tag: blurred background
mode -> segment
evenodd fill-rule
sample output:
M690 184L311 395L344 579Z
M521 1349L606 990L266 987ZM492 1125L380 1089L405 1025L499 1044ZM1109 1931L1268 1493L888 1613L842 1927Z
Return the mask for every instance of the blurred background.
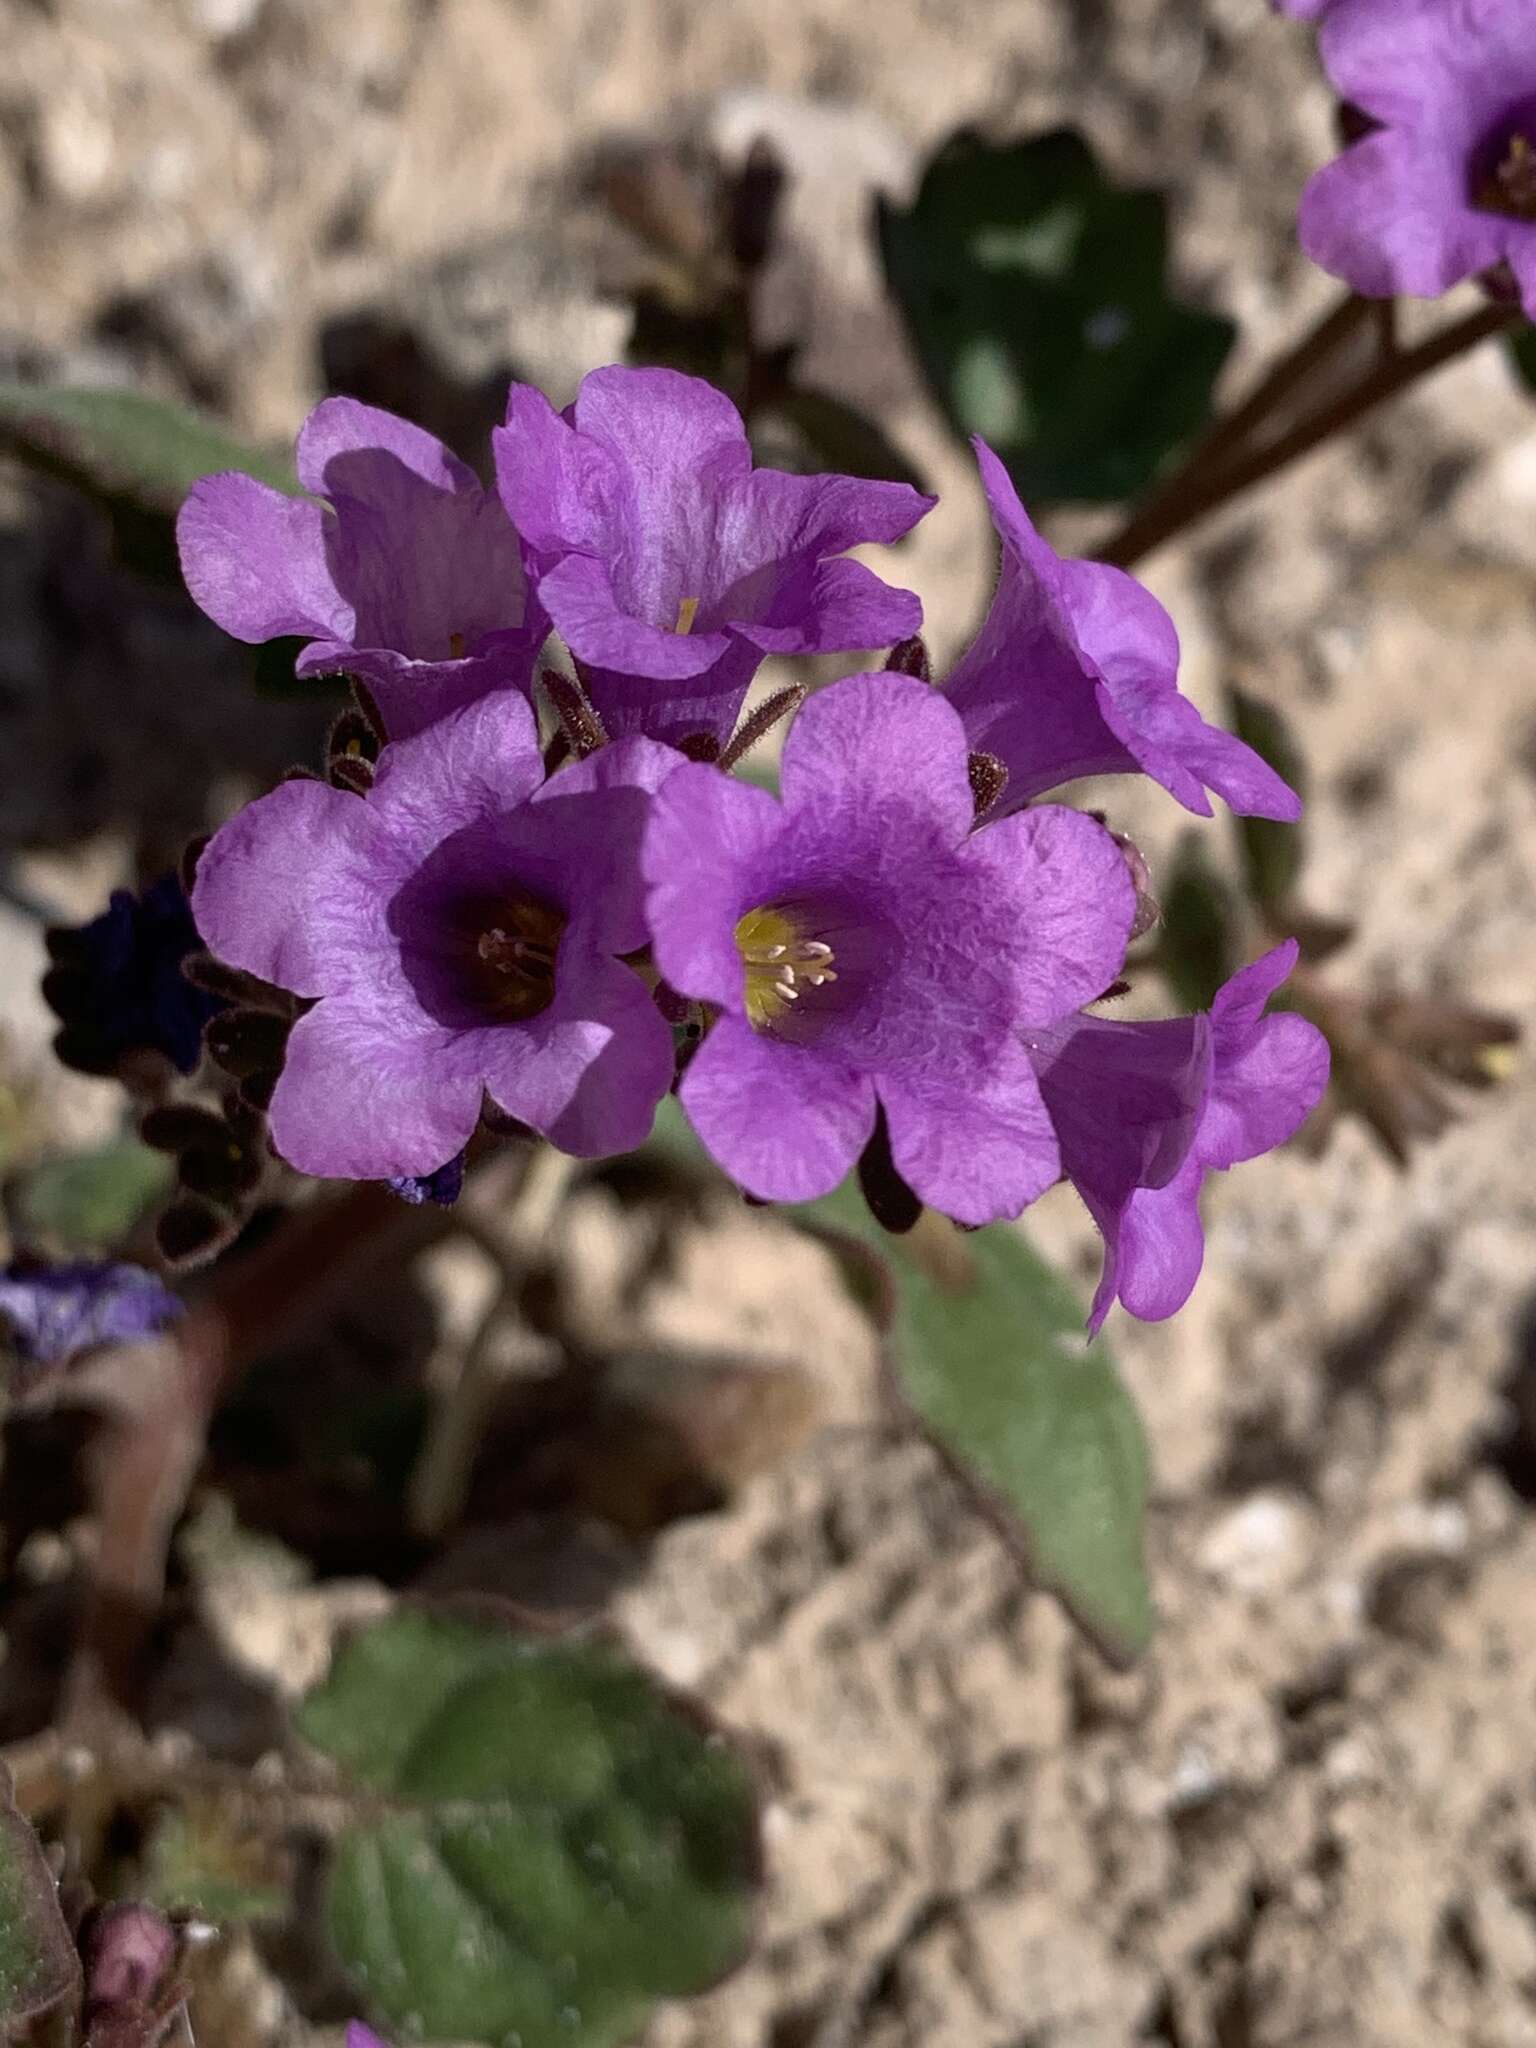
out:
M653 2021L648 2048L1353 2048L1363 2043L1536 2043L1536 1081L1521 1072L1398 1170L1360 1122L1342 1123L1321 1161L1286 1152L1211 1192L1206 1277L1173 1325L1110 1328L1155 1449L1152 1561L1163 1628L1143 1667L1114 1678L1019 1575L934 1460L882 1419L869 1338L814 1246L724 1206L692 1219L658 1263L610 1185L578 1193L559 1259L605 1369L603 1430L557 1414L513 1437L490 1497L429 1577L611 1611L648 1658L762 1743L772 1760L771 1888L760 1948L730 1983ZM943 501L889 571L921 594L941 661L976 622L993 573L985 516L967 457L942 423L882 281L872 208L909 203L926 158L963 124L999 139L1077 126L1116 179L1167 193L1179 296L1239 323L1234 382L1305 328L1335 293L1295 248L1294 203L1334 132L1309 36L1253 0L713 0L0 0L0 378L120 384L194 402L252 437L283 444L319 395L342 390L419 418L478 461L512 374L568 400L584 371L626 355L639 302L674 314L699 194L767 137L787 182L757 301L760 343L796 342L799 378L859 408ZM1186 644L1184 687L1214 717L1234 682L1283 706L1311 769L1310 908L1359 926L1340 963L1353 982L1528 1013L1536 942L1536 411L1492 346L1146 565ZM93 513L0 463L0 1048L12 1157L110 1135L121 1095L51 1062L38 911L77 919L316 744L329 706L260 695L186 603L113 565ZM320 1574L300 1586L220 1547L215 1471L188 1646L212 1637L257 1693L313 1679L335 1618L375 1599L366 1535L279 1529ZM462 1346L493 1282L462 1243L341 1318L325 1343L362 1385ZM1108 787L1113 822L1164 863L1187 820L1158 791ZM1069 1194L1034 1212L1036 1240L1090 1285L1097 1250ZM252 1950L243 2025L272 2040L295 2029ZM1090 546L1105 520L1079 511L1052 524L1059 545Z

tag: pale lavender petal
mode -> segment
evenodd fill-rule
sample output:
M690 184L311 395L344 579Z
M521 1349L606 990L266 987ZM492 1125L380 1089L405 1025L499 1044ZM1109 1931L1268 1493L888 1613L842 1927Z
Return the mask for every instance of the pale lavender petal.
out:
M630 675L661 679L690 678L703 674L731 649L725 633L702 631L683 633L631 614L617 596L610 567L589 556L570 554L539 578L538 599L575 655L585 662Z
M1100 685L1099 702L1106 727L1117 734L1143 771L1199 816L1212 814L1205 790L1215 790L1236 814L1295 822L1301 817L1301 799L1255 750L1232 734L1208 724L1189 700L1164 680L1138 676Z
M744 1019L726 1015L717 1022L691 1061L678 1094L705 1148L741 1187L761 1200L794 1202L816 1199L842 1183L874 1131L876 1105L874 1084L868 1076L806 1048L785 1046L757 1033Z
M284 1065L269 1111L273 1144L280 1155L299 1171L330 1178L383 1179L430 1174L467 1143L479 1119L483 1086L472 1036L433 1026L424 1017L415 1035L400 1035L401 1016L393 1009L383 1013L369 994L328 997L298 1020L289 1037Z
M755 877L784 830L784 809L767 792L701 764L687 764L677 769L656 794L642 848L642 866L649 890L647 907L656 964L664 979L681 994L738 1009L743 999L744 966L733 936L737 921L762 901L753 895Z
M1005 1041L991 1063L967 1067L963 1075L923 1073L882 1074L878 1082L879 1097L888 1115L893 1164L919 1197L960 1224L979 1225L1016 1216L1058 1179L1061 1167L1058 1145L1031 1063L1021 1048Z
M598 554L602 550L607 523L606 511L618 489L615 461L609 452L577 433L536 387L514 383L509 393L505 425L492 433L499 493L513 524L533 551L552 556L568 550Z
M783 579L763 621L734 620L733 631L762 651L782 656L888 647L921 631L923 616L921 601L912 593L890 586L863 564L840 558L809 564L799 576ZM774 623L781 616L787 623Z
M674 1070L674 1039L649 990L634 972L615 960L587 960L567 966L563 956L555 1005L526 1022L485 1036L486 1086L499 1107L577 1157L602 1157L633 1151L649 1137L657 1103L670 1087Z
M328 567L326 545L327 514L319 504L289 496L237 471L204 477L192 487L177 516L177 540L184 580L197 606L233 637L254 645L284 634L350 639L354 622L353 610L338 593Z
M385 920L390 892L404 873L404 861L365 801L317 781L295 778L247 806L218 831L200 857L191 901L194 920L205 943L218 958L303 997L340 991L367 975L392 948Z
M983 827L964 847L966 861L986 871L999 889L1007 889L1015 912L1018 937L1008 968L1020 1023L1048 1024L1100 997L1120 973L1135 912L1135 891L1123 856L1108 832L1087 815L1059 806L1041 806Z

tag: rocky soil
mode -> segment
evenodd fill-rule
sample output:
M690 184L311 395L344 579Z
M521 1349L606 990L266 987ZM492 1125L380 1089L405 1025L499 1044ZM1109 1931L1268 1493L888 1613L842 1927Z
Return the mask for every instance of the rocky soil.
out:
M758 1954L718 1992L657 2017L647 2048L1367 2048L1536 2044L1536 1087L1526 1065L1400 1175L1348 1124L1319 1164L1293 1153L1252 1166L1211 1196L1207 1277L1175 1325L1111 1331L1146 1414L1158 1471L1151 1544L1163 1629L1142 1670L1111 1677L1018 1577L929 1454L894 1435L878 1411L866 1340L816 1253L726 1215L696 1229L641 1305L644 1344L798 1370L822 1427L718 1511L673 1525L617 1598L638 1647L772 1752L771 1893ZM1293 250L1293 201L1332 124L1305 35L1249 0L914 0L879 13L843 0L346 0L0 0L0 357L25 371L128 379L201 399L261 435L286 435L329 378L462 428L492 417L510 366L566 396L583 370L623 350L625 312L605 291L613 249L586 175L601 144L687 130L737 151L766 129L795 170L790 237L772 289L819 379L875 405L947 497L902 561L944 650L960 639L985 590L982 513L882 306L863 226L872 189L905 190L924 148L955 124L1082 124L1124 173L1171 190L1183 286L1243 321L1245 364L1304 326L1333 290ZM1293 713L1316 775L1309 897L1360 924L1338 978L1434 991L1530 1018L1536 923L1536 413L1489 351L1149 565L1188 645L1188 688L1208 703L1237 675ZM16 496L0 499L0 820L17 886L83 910L133 856L296 753L307 718L250 705L184 622L87 603L100 575ZM4 1019L13 1058L63 1130L106 1114L106 1090L47 1075L33 924L0 905ZM1041 1241L1087 1277L1093 1250L1081 1216L1058 1194L1038 1214ZM1183 821L1153 793L1109 791L1117 815L1164 856ZM623 1228L600 1193L580 1198L570 1256L614 1261ZM284 1623L224 1617L254 1670L281 1662Z

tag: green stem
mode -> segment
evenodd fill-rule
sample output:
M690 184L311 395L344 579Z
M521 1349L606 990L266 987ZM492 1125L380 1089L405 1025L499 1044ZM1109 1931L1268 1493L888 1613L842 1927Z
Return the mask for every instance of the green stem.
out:
M1380 357L1358 378L1279 435L1205 469L1202 477L1188 487L1180 479L1136 513L1097 554L1097 559L1127 569L1196 522L1351 427L1383 403L1521 319L1519 308L1491 304L1448 325L1416 346Z

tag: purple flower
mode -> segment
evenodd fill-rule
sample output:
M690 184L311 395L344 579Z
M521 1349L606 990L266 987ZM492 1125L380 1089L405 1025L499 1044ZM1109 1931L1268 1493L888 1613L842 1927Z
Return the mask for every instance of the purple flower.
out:
M1295 1013L1265 1016L1265 1005L1296 964L1297 946L1289 941L1243 970L1222 987L1209 1014L1141 1024L1085 1016L1057 1031L1029 1033L1027 1040L1059 1142L1065 1176L1074 1183L1105 1239L1105 1267L1092 1307L1089 1329L1097 1331L1116 1298L1135 1316L1156 1321L1176 1313L1191 1293L1204 1259L1199 1197L1205 1175L1260 1155L1287 1140L1315 1107L1328 1080L1329 1052L1321 1032Z
M389 2044L360 2021L354 2020L349 2022L346 2031L346 2048L389 2048Z
M0 1317L8 1327L10 1348L30 1368L61 1367L81 1352L106 1344L135 1341L162 1329L182 1313L182 1304L152 1272L132 1264L77 1262L50 1266L17 1260L0 1272Z
M527 546L539 601L584 669L590 694L611 735L640 732L675 742L704 733L724 743L763 656L883 647L918 631L922 608L913 594L889 588L863 566L838 558L858 543L900 539L934 503L905 485L754 470L744 424L729 400L705 382L669 370L611 367L589 374L563 418L534 387L513 385L505 426L494 435L502 499Z
M673 1071L672 1037L642 980L617 958L646 943L637 854L651 791L678 761L668 749L638 738L605 748L545 781L533 714L520 692L498 692L383 750L372 789L362 798L311 780L292 780L246 808L217 834L199 862L193 913L217 956L314 1002L292 1029L269 1115L274 1145L293 1166L321 1177L431 1178L462 1150L481 1116L482 1096L577 1156L622 1152L643 1142Z
M819 1197L844 1178L885 1110L895 1167L923 1200L960 1221L977 1224L1017 1213L1058 1176L1059 1152L1019 1033L1060 1020L1103 992L1119 971L1135 906L1127 865L1109 835L1086 815L1056 807L1036 808L974 833L965 736L955 712L928 685L896 674L850 677L810 699L783 750L783 802L701 764L679 768L657 796L643 851L655 960L668 985L722 1011L687 1069L680 1097L705 1146L744 1188L763 1199L793 1201Z
M964 722L969 747L999 759L1009 775L998 806L1004 813L1077 776L1141 771L1193 812L1210 816L1209 788L1242 814L1294 821L1300 814L1299 799L1262 759L1236 737L1209 725L1177 688L1179 645L1173 623L1157 600L1128 574L1097 562L1060 558L1036 532L1000 459L978 438L974 444L1002 551L1000 582L981 632L942 687Z
M193 487L178 517L178 540L186 585L203 611L236 639L255 643L290 634L310 640L296 667L305 676L344 671L362 678L376 698L391 738L405 738L444 713L501 686L527 687L548 625L528 596L518 538L494 493L432 435L390 413L344 398L331 398L314 408L297 437L297 470L310 499L290 497L238 471L206 477Z
M1530 0L1349 0L1330 9L1320 31L1324 65L1340 96L1380 125L1313 178L1303 198L1299 222L1303 245L1313 260L1366 296L1437 297L1458 282L1508 263L1527 314L1536 318L1536 17Z
M182 973L182 961L201 944L179 878L169 873L145 890L140 899L124 889L112 893L107 911L81 928L53 928L47 938L53 964L43 981L43 994L63 1024L54 1048L64 1063L92 1074L115 1074L124 1056L145 1049L163 1053L184 1075L193 1072L201 1059L203 1028L225 1003L192 985Z

